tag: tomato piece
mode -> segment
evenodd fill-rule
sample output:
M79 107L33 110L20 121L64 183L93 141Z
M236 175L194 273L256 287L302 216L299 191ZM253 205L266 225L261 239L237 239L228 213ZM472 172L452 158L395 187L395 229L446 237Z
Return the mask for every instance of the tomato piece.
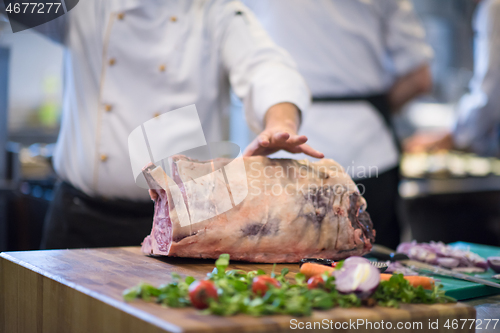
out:
M335 268L337 266L338 262L333 261L331 265L331 266Z
M264 275L260 275L255 277L254 277L252 285L252 291L257 294L260 295L264 295L268 290L270 285L275 286L273 287L279 288L281 287L280 283L275 279L269 276Z
M322 276L318 275L310 278L309 279L307 283L308 289L318 289L316 288L322 289L325 287L325 283Z
M218 299L217 290L213 282L206 280L196 281L192 283L189 287L189 297L192 304L195 308L200 309L204 309L208 307L210 298L216 300Z

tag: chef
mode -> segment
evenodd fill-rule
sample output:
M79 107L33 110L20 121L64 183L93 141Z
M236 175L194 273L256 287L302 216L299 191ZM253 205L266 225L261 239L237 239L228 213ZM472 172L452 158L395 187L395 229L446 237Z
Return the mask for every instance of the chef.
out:
M391 115L412 99L428 91L432 87L429 65L433 52L425 41L424 31L416 17L409 0L316 0L313 5L307 0L249 0L245 3L250 7L277 44L287 50L296 61L312 92L314 103L305 118L300 133L308 136L310 144L341 164L357 182L361 192L368 202L368 209L377 231L376 242L395 248L399 242L400 230L396 215L399 154L391 119Z
M469 85L470 92L461 97L457 107L457 117L451 130L437 133L418 133L406 141L405 148L409 151L414 152L430 150L449 149L469 150L480 155L491 156L500 156L500 93L500 34L500 0L483 0L478 3L473 21L474 36L474 74Z
M256 154L261 147L269 151L283 149L322 158L322 154L305 144L307 137L296 135L300 120L310 101L310 93L294 62L286 52L275 45L249 10L239 1L217 0L210 1L194 0L161 1L157 0L85 0L65 15L36 29L65 46L64 72L65 76L64 102L61 128L53 160L56 172L63 181L57 188L47 218L42 243L42 248L65 248L138 245L151 230L153 207L147 191L135 185L128 154L127 139L131 131L146 121L161 114L187 105L196 104L204 133L208 142L220 141L222 137L222 118L228 109L230 87L244 101L249 126L261 134L252 145Z

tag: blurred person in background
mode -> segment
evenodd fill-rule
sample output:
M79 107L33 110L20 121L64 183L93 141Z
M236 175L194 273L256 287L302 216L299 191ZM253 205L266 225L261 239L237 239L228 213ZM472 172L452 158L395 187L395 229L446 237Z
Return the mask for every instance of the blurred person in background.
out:
M135 185L128 152L128 136L136 127L158 115L187 105L196 104L203 130L208 142L222 141L222 118L229 106L229 87L244 101L250 127L261 134L252 144L252 154L261 154L264 150L272 152L282 149L321 158L322 154L305 144L307 137L297 135L301 115L310 105L310 93L292 58L273 43L251 12L239 1L220 0L204 1L185 1L121 0L111 1L85 0L61 17L34 28L65 47L65 83L62 122L53 161L55 169L62 182L56 189L46 220L41 248L70 248L139 245L145 236L150 233L154 208L147 191Z
M326 158L332 158L339 162L356 181L368 204L368 209L377 232L376 243L395 248L400 242L400 228L396 212L399 177L399 147L390 116L412 99L431 90L432 82L429 66L433 53L425 38L425 33L416 16L409 0L274 0L246 0L246 4L252 9L265 28L278 45L287 50L298 64L298 69L305 78L312 92L314 102L303 122L300 133L307 136L310 144L324 153ZM287 154L278 154L279 157L293 157Z
M469 93L465 94L460 100L457 107L457 116L452 129L448 131L432 133L419 132L405 141L405 150L411 152L433 151L443 149L448 150L453 149L470 151L483 156L500 156L500 38L500 0L480 0L473 19L474 41L474 73L469 85Z

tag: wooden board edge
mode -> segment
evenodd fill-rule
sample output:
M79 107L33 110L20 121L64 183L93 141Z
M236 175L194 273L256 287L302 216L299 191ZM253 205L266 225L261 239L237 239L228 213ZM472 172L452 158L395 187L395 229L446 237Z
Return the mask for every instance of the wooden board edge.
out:
M143 313L161 323L171 325L168 327L162 327L148 321L143 318L135 318L136 320L143 321L158 328L164 329L168 331L183 331L183 329L173 325L148 313L112 298L104 296L78 286L71 282L54 276L37 268L30 264L11 256L7 253L0 253L0 292L1 290L3 281L2 272L4 270L6 263L9 263L18 270L30 275L39 280L41 284L56 285L64 286L64 288L74 290L86 298L85 302L90 302L100 309L104 309L106 306L114 308L117 313L121 311L132 317L138 317L138 313ZM278 323L274 322L272 325L259 323L247 327L241 328L241 331L253 331L257 332L280 331L287 331L291 330L289 325L285 322ZM466 304L458 303L460 310L458 314L461 318L475 318L476 314L476 309ZM206 332L230 332L234 331L234 327L229 327L225 328L207 328ZM314 322L322 319L307 317L297 318L301 321L309 321ZM417 310L409 319L417 319L419 314ZM196 332L196 330L189 329L185 329L184 332ZM450 316L452 311L450 306ZM0 319L2 319L2 314L0 314ZM156 330L153 332L158 332L161 330ZM141 332L147 332L142 329ZM454 312L453 315L458 315ZM59 289L55 287L52 289ZM2 309L0 303L0 310Z
M104 309L106 306L125 313L132 318L143 321L164 331L173 332L183 332L183 329L177 326L160 319L146 312L131 306L124 302L116 300L110 297L96 293L86 288L61 278L58 278L53 275L39 269L35 266L13 257L4 252L0 254L0 295L0 312L1 310L0 319L3 319L4 324L8 322L6 309L12 306L8 302L9 288L11 293L15 290L16 294L13 299L21 299L19 292L21 290L29 291L31 287L22 285L22 281L18 281L17 288L8 287L5 283L7 279L3 274L16 274L18 270L25 270L18 275L25 274L41 277L44 284L51 283L55 283L71 289L93 300L97 308ZM23 310L19 308L18 315L23 316ZM11 267L6 268L10 263ZM39 281L34 284L39 284Z

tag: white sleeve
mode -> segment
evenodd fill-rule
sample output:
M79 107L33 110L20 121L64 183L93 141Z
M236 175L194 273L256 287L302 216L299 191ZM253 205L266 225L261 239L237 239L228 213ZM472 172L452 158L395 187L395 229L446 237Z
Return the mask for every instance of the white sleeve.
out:
M264 117L268 109L277 103L288 102L295 104L302 113L306 112L310 104L311 97L309 88L302 76L298 73L295 63L287 52L275 45L251 11L239 1L225 1L223 10L217 21L218 28L221 32L221 52L223 64L228 74L230 83L236 95L243 100L247 121L251 129L256 132L262 131Z
M429 63L433 56L433 50L426 41L425 36L425 32L414 10L410 0L387 0L382 2L381 13L384 19L384 34L386 46L389 52L389 55L393 63L395 74L401 76L408 73L422 65Z
M457 120L453 130L455 144L460 148L469 148L479 154L485 155L496 154L499 142L498 129L500 122L500 6L500 0L492 0L484 3L485 7L482 16L476 16L476 23L482 25L481 29L477 29L474 76L471 81L469 93L463 96L459 103Z

